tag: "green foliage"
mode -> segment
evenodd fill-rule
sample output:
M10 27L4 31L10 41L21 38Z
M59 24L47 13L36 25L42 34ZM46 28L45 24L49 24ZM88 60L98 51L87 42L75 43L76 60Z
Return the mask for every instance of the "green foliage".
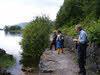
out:
M22 52L23 59L22 57L21 63L25 66L33 66L35 65L33 64L38 62L40 57L43 52L44 52L45 48L47 48L49 43L49 36L50 26L50 22L48 18L46 17L36 17L36 19L31 22L24 28L23 33L23 38L21 44L21 45L23 49L23 54Z
M99 22L98 24L97 21L100 16L99 11L100 13L100 1L98 0L65 0L63 5L61 7L57 15L55 23L56 28L59 28L61 31L62 29L62 31L64 35L68 35L74 37L79 37L77 36L78 34L75 29L75 26L73 25L80 24L82 25L84 30L88 33L88 38L90 42L96 42L96 44L98 44L99 36L99 33L97 29L95 28L99 28L98 26ZM98 35L94 35L97 34L98 34Z
M21 30L21 27L16 25L17 26L5 26L4 29L6 31L16 31Z
M100 40L99 42L100 38L100 20L97 21L99 22L92 20L91 21L88 17L84 20L85 21L78 23L82 25L84 32L85 30L88 35L88 39L90 42L94 42L95 44L100 45ZM68 35L74 38L78 38L78 34L75 29L75 26L68 27L67 25L62 26L64 27L59 28L62 32L64 35Z
M6 69L12 66L13 64L14 66L15 61L13 57L14 56L8 55L2 55L4 56L0 56L0 66L2 69Z
M94 26L90 28L89 34L89 38L90 42L94 42L95 44L100 45L100 19L97 24Z
M99 20L100 16L100 0L64 0L64 3L61 7L56 17L55 25L56 29L57 29L61 30L64 35L68 35L74 38L78 38L78 34L75 29L75 25L80 24L82 25L84 31L88 34L88 38L89 42L94 43L95 43L96 46L97 44L99 48L100 44L100 18ZM91 51L88 51L86 52L88 53L92 56L90 57L89 57L88 61L90 61L90 59L93 63L94 65L94 62L97 67L94 69L99 72L97 73L100 74L99 67L99 62L100 64L98 57L99 59L99 52L98 54L99 50L98 52L99 49L92 51L93 52L95 53L91 54ZM95 48L97 46L93 47ZM90 45L89 47L91 47ZM89 69L91 69L90 67ZM75 61L75 58L74 59Z
M11 31L17 30L21 30L21 27L16 25L17 26L10 26L9 30L13 30Z
M56 26L57 28L61 27L66 24L67 25L69 26L75 24L79 22L82 17L82 10L80 4L78 0L65 0L63 5L60 9L57 15L56 20Z
M4 29L5 31L9 31L9 26L5 26Z
M75 29L75 26L67 27L69 26L64 26L61 28L60 29L64 35L72 36L73 38L77 38L78 36L78 34Z
M80 22L85 20L87 18L91 20L95 19L96 20L100 17L100 13L99 15L100 9L100 1L98 0L64 0L64 3L61 7L57 15L55 24L56 28L59 28L65 25L70 26L80 23Z

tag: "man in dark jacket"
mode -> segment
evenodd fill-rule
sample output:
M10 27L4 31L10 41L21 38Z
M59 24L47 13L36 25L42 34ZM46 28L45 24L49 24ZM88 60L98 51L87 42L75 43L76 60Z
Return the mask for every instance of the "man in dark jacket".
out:
M78 59L79 69L80 67L79 75L86 75L85 65L86 63L86 54L87 40L87 35L85 31L83 29L82 31L82 26L78 24L78 25L75 26L76 31L79 32L79 38L77 39L73 39L74 43L75 41L76 43L78 47L77 46L78 52Z
M55 30L53 33L53 39L50 46L50 50L52 50L52 47L54 44L55 48L56 51L56 41L57 35Z

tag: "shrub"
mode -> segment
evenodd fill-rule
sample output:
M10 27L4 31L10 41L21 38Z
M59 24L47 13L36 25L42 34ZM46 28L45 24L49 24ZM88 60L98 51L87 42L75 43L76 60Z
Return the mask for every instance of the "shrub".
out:
M24 28L23 33L23 38L21 44L21 45L23 49L22 57L23 57L21 61L21 63L25 66L34 66L35 61L37 64L38 62L40 57L43 52L44 52L45 48L47 48L47 47L49 43L49 37L50 25L49 21L50 22L48 18L46 17L36 17L36 19L31 22Z
M91 30L89 31L90 35L89 33L89 38L90 42L94 42L95 44L100 45L100 19L97 24L95 26L91 27Z

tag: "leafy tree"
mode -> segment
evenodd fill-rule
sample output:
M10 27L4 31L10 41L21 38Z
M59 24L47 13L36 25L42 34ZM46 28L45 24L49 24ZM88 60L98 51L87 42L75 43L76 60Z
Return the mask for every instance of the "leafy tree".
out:
M21 30L21 27L16 25L17 26L5 26L4 29L6 31L14 31Z
M96 11L96 16L98 20L100 16L100 0L97 0L97 4Z
M4 29L5 31L9 31L9 26L5 26Z
M10 26L9 30L12 31L21 30L21 27L16 25L17 26Z
M33 63L37 63L38 65L39 59L40 57L43 52L44 52L45 48L47 48L47 47L49 43L49 37L50 23L48 18L46 17L36 17L36 19L31 22L24 28L23 33L23 38L21 44L21 45L23 49L22 57L23 57L21 61L21 63L25 66L32 66L30 67L37 65Z
M99 10L100 6L100 1L98 0L64 0L64 3L61 7L58 13L56 19L56 23L55 21L56 25L56 29L57 28L64 26L64 25L71 26L75 24L78 24L79 22L84 20L88 17L90 19L94 19L92 18L98 19L96 18L100 17L99 11L100 12Z
M63 6L62 5L57 15L57 17L56 17L56 26L58 28L66 24L68 24L69 26L73 24L75 24L80 21L80 19L82 18L83 15L82 14L83 12L81 8L80 1L79 0L65 0ZM72 21L72 22L71 21ZM71 23L70 22L71 22Z
M95 26L91 27L91 30L89 32L89 38L90 42L94 42L96 45L100 45L100 20L98 20L98 22Z

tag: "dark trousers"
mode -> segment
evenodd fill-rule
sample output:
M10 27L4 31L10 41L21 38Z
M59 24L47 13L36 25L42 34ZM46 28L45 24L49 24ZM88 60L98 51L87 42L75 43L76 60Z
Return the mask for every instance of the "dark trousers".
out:
M52 42L50 46L50 50L52 50L52 47L54 44L55 48L56 51L56 42Z
M85 64L86 66L86 46L84 45L79 45L78 48L78 62L80 70L80 72L82 75L86 75Z

